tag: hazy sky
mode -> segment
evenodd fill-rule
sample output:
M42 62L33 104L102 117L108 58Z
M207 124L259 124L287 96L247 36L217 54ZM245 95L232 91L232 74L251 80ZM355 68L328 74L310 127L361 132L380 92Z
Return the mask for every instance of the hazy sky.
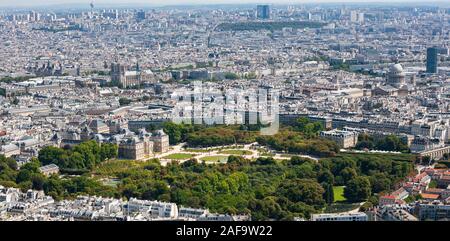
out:
M219 4L228 3L232 4L237 3L273 3L288 4L311 3L334 2L395 2L420 2L425 3L430 1L428 0L419 1L417 0L93 0L94 4L128 4L132 5L132 3L155 5L189 4ZM92 0L0 0L0 6L4 7L27 6L37 6L59 4L69 4L88 5ZM445 2L445 0L436 0L435 2Z

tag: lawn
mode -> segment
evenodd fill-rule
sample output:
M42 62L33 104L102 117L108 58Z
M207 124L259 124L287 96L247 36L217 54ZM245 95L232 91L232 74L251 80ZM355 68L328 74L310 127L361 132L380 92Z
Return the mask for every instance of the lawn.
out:
M275 155L275 154L267 152L263 152L265 153L260 153L260 156L265 157L274 157Z
M292 154L280 154L280 157L290 158L296 155Z
M183 160L191 158L197 155L193 154L185 153L175 153L173 154L172 154L162 157L162 159L180 160Z
M153 162L149 160L149 161L123 160L108 160L95 167L91 172L91 174L95 176L110 177L115 177L117 174L122 172L126 170L137 169L141 168L151 162Z
M253 152L246 150L224 150L217 153L221 154L236 155L252 155L253 153Z
M188 152L201 153L206 153L211 151L212 150L202 149L188 148L184 150Z
M204 148L185 148L185 151L189 152L204 153L214 151L221 151L230 149L243 148L245 147L242 145L231 145L229 146L212 147Z
M214 156L210 156L204 157L200 159L201 161L210 162L227 162L228 158L227 156L223 156L218 155Z
M346 201L346 198L344 196L344 186L333 186L334 200L334 202L341 202Z
M106 179L101 179L102 183L105 185L113 187L117 187L121 182L121 180L114 178L104 178Z

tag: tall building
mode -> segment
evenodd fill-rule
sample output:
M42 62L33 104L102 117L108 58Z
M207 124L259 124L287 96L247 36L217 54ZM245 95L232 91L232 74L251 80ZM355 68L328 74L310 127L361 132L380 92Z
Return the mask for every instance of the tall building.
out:
M257 12L256 12L258 20L259 19L269 19L270 17L270 9L269 5L258 5L257 8Z
M137 21L141 21L146 19L146 14L144 10L140 10L139 12L138 10L136 17Z
M350 11L350 21L353 22L357 22L358 20L358 12L356 11Z
M37 22L40 21L41 15L38 13L34 11L30 11L29 16L28 14L29 18L26 20L31 21Z
M429 73L437 73L438 59L438 48L436 47L431 47L427 49L427 55L426 68L426 72Z
M357 21L361 23L365 22L364 21L364 15L365 17L364 13L358 13L358 16Z
M112 63L111 66L111 82L114 83L120 83L122 78L124 77L126 69L125 70L125 66L118 63Z

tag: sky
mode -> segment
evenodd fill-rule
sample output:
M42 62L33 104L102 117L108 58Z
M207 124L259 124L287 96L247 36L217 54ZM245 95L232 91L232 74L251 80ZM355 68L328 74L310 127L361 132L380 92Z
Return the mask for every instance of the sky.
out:
M132 4L147 5L174 5L197 4L221 4L252 3L269 3L290 4L313 3L340 3L346 2L351 3L360 2L367 2L388 3L397 2L401 3L408 2L429 2L429 0L421 0L423 1L415 0L13 0L0 0L0 7L17 7L32 6L55 5L66 4L88 5L92 1L96 4L102 5L109 4L119 4L123 5L126 4L131 6ZM437 2L444 2L447 0L434 0Z

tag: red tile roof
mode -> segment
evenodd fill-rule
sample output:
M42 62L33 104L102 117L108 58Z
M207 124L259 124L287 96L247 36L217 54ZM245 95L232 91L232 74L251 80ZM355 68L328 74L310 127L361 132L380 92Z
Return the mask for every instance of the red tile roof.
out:
M431 194L427 193L423 193L421 194L422 198L427 199L437 199L439 198L439 194Z

